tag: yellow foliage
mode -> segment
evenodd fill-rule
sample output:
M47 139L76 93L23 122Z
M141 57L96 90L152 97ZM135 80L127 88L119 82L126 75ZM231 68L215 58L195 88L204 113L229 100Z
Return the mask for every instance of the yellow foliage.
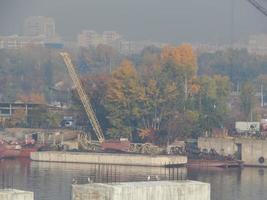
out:
M197 121L199 117L199 113L192 111L191 112L190 110L186 112L186 116L187 120L189 120L191 122L196 122Z
M200 89L201 89L197 79L197 77L193 77L188 83L189 89L189 94L193 95L199 93Z
M192 48L191 45L186 44L182 44L181 46L175 47L168 46L164 48L161 54L161 59L164 61L171 60L176 64L186 69L186 68L190 67L195 73L197 69L197 57Z
M129 60L126 59L122 61L122 62L116 71L113 72L113 77L118 78L128 77L135 78L137 77L137 73L133 65Z
M139 129L139 134L138 135L143 139L151 135L151 130L149 129Z

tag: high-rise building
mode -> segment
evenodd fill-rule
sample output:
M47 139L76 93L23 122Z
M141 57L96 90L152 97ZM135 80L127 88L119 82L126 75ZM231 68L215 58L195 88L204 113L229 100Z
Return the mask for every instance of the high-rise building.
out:
M26 19L24 23L24 35L27 36L44 36L47 38L53 38L55 35L55 22L53 18L46 17L42 16L33 16L26 18Z

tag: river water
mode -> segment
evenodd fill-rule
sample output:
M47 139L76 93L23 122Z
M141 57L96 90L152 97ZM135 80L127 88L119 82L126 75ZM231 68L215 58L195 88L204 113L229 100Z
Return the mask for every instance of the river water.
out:
M162 180L191 179L211 183L211 200L267 200L267 168L250 168L238 169L234 168L226 169L215 168L209 169L187 169L185 168L173 169L142 167L111 166L80 164L32 162L28 160L2 160L0 163L0 187L12 187L18 189L33 191L35 194L35 200L71 200L71 184L73 181L83 183L87 182L88 177L96 182L140 181L147 180L148 176L152 180L158 179Z

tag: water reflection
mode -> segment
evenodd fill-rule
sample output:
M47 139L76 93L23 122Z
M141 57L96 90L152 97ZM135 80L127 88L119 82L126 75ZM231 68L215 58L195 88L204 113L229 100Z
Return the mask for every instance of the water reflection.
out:
M138 181L146 180L148 176L154 177L158 176L161 180L170 179L179 179L187 177L192 180L197 180L211 183L211 200L267 200L267 168L224 169L219 168L209 169L194 169L190 168L186 170L185 168L173 169L142 167L112 166L63 163L32 162L28 160L2 160L0 163L0 171L1 175L0 182L0 187L12 186L18 189L34 191L35 193L35 200L70 200L71 189L71 185L73 177L85 177L85 179L80 179L86 181L89 176L96 177L95 182Z
M202 181L211 183L211 199L214 200L267 200L267 181L266 168L246 168L242 169L236 168L222 169L218 168L210 169L192 169L188 168L188 178L190 179Z
M88 177L95 177L94 181L99 182L108 182L131 181L140 181L147 180L148 175L153 181L157 177L161 180L168 180L185 179L187 174L185 168L168 169L164 168L123 166L99 165L78 164L70 163L57 163L35 162L31 162L28 160L7 160L5 161L1 161L0 170L4 179L0 179L0 185L11 186L13 185L14 188L33 191L35 192L35 200L69 200L71 192L71 184L74 177L86 182Z

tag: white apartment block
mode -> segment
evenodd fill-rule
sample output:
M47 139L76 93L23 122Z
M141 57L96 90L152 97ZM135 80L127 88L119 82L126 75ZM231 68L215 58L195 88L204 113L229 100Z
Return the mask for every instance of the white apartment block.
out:
M153 46L160 49L167 45L166 43L159 43L148 41L134 41L120 40L119 47L118 49L120 53L125 54L123 55L137 54L142 52L146 47Z
M79 33L77 40L78 38L78 46L84 47L88 47L93 46L95 47L102 43L102 39L98 34L97 32L89 30L84 30L80 35Z
M34 37L30 37L14 35L10 35L12 36L0 36L0 49L16 49L28 47L35 46L39 46L43 44L44 39L42 36Z
M104 31L102 35L98 34L96 31L90 30L85 30L80 34L78 36L78 46L85 47L89 47L91 46L96 47L101 44L109 45L113 45L114 42L119 40L121 37L117 32L113 31Z
M26 36L33 37L40 36L44 36L47 38L52 38L56 35L55 28L55 22L53 18L46 17L42 16L33 16L26 18L26 19L24 23L24 35Z
M248 52L252 54L261 55L267 55L267 34L261 34L259 35L254 35L250 37L248 44Z
M130 41L123 39L122 35L121 35L115 31L105 31L101 34L99 34L95 31L91 30L85 30L80 34L78 34L78 46L83 47L96 47L101 44L112 46L113 48L117 50L121 53L127 55L139 53L146 47L148 46L152 46L152 45L159 48L162 48L165 44L161 43L157 43L149 41Z
M104 31L102 35L103 41L105 44L112 44L113 42L118 40L121 39L121 35L114 31Z

